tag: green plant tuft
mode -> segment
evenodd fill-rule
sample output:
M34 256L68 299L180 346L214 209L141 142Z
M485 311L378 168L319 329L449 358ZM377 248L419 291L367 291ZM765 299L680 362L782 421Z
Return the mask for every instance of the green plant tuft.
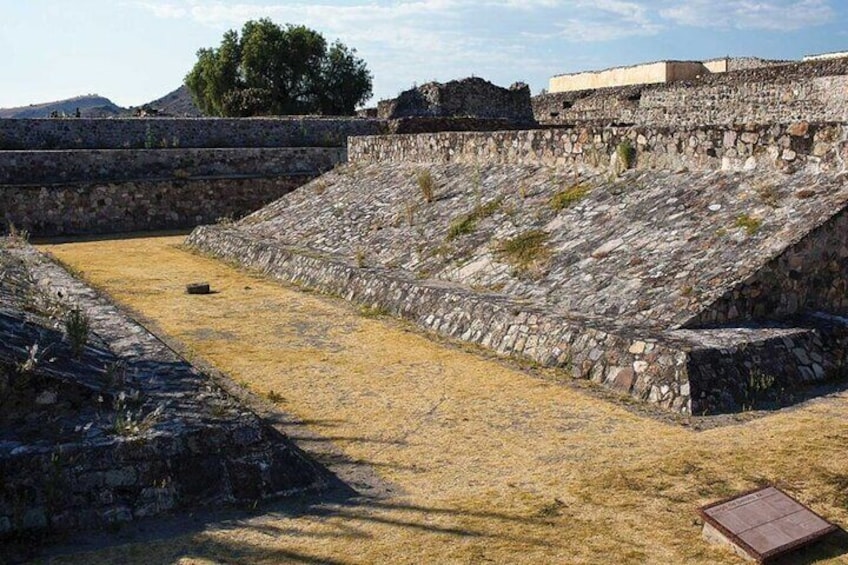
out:
M452 222L448 229L447 240L450 241L460 236L472 233L476 228L477 222L490 216L497 212L503 201L503 197L499 197L483 205L477 206L473 211L458 218Z
M362 268L366 267L366 255L365 251L361 248L360 248L355 251L355 258L356 264L358 268Z
M74 306L67 314L64 321L66 333L74 356L78 358L80 357L86 345L89 335L89 321L86 315L78 308Z
M547 258L550 253L546 245L550 235L543 230L533 229L522 233L510 239L505 240L499 243L495 250L497 256L516 267L520 271L525 271Z
M762 225L762 220L747 214L743 214L737 217L735 224L736 227L745 229L746 233L749 235L755 235Z
M582 199L590 192L591 188L585 184L579 183L555 194L550 201L550 205L553 210L558 212L569 207Z
M616 153L619 161L624 170L629 169L635 164L636 151L629 139L624 139L616 146Z
M476 228L477 220L473 214L466 214L453 221L449 227L446 240L450 241L460 236L472 233Z
M433 201L434 197L434 182L431 174L429 170L420 170L417 175L417 182L419 187L426 202L429 203Z

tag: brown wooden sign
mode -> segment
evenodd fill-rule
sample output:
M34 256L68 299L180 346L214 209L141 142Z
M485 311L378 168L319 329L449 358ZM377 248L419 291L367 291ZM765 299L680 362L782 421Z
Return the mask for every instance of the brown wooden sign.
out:
M771 485L733 498L708 505L698 510L704 521L704 537L711 541L729 543L739 554L762 563L817 540L839 529L805 506Z

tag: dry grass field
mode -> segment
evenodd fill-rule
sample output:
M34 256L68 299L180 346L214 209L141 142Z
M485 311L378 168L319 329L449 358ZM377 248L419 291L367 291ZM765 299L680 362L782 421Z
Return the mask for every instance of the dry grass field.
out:
M190 356L210 363L240 386L276 404L282 428L360 494L352 499L284 502L237 519L209 522L195 531L56 557L56 563L517 563L706 564L743 562L729 551L703 543L695 510L699 505L766 483L775 483L838 525L848 526L848 392L835 393L791 409L704 430L644 416L579 385L536 376L485 354L427 338L403 323L368 315L340 300L284 287L182 249L180 236L41 245L165 335L181 343ZM848 536L841 532L814 549L793 557L792 563L848 563ZM186 295L184 285L195 280L209 281L217 293L205 296Z

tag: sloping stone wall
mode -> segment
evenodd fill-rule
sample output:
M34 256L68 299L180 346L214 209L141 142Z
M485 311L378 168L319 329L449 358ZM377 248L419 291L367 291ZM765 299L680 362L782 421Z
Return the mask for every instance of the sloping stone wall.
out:
M331 476L297 449L290 441L224 392L211 378L192 367L161 342L90 289L28 247L0 240L0 262L4 275L0 281L0 401L0 477L0 538L26 533L64 533L84 529L96 529L174 510L239 502L243 504L325 487ZM51 312L74 305L89 318L90 330L80 357L75 357Z
M605 325L601 320L567 316L548 308L538 308L500 294L475 292L456 284L411 278L398 271L376 267L364 268L335 258L292 248L226 226L203 226L193 231L186 244L221 259L235 262L278 279L344 298L367 307L398 316L438 334L480 345L503 355L522 357L546 366L564 368L575 378L586 379L675 412L702 415L741 410L789 401L799 386L845 376L844 354L848 349L848 332L842 326L824 331L803 327L775 326L705 330L676 330L668 332L630 329Z
M829 218L823 218L820 226L808 234L797 234L798 241L785 249L750 277L727 291L704 311L687 322L684 326L691 328L768 319L790 318L804 311L823 312L833 315L848 317L848 213L843 209Z

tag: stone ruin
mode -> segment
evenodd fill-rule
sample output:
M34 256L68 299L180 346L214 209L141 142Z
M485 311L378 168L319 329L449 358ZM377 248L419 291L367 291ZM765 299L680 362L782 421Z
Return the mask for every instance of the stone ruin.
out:
M507 89L499 87L481 78L470 77L461 80L451 81L446 83L430 82L403 92L397 98L378 102L377 117L384 119L429 118L468 118L488 120L501 120L505 126L533 126L535 122L531 105L530 87L523 83L515 83Z
M844 125L806 125L735 130L565 129L487 134L449 133L414 136L357 138L350 143L349 166L322 176L320 191L308 185L231 226L205 226L194 231L188 242L203 251L286 280L342 296L414 321L426 329L572 373L683 414L718 413L793 402L803 385L842 378L846 336L839 317L848 315L844 290L848 280L848 186L843 170L848 145ZM423 170L436 188L428 203L418 184Z
M539 97L532 103L540 122L560 127L539 129L532 119L526 86L508 91L477 79L425 86L380 105L381 120L316 124L317 138L299 122L241 121L232 153L208 139L219 123L179 121L191 146L151 149L127 168L114 161L112 169L141 179L109 177L113 157L95 140L80 153L64 155L71 143L88 142L82 133L59 141L60 151L36 146L46 141L40 125L0 123L39 155L7 147L0 157L17 171L3 189L20 197L2 202L4 216L42 222L41 210L62 207L25 205L29 196L84 194L88 200L73 209L89 217L55 231L105 231L128 212L108 208L117 197L99 188L111 179L119 196L141 182L188 188L160 204L172 209L210 179L224 183L299 175L301 184L329 163L347 162L284 196L240 220L195 228L187 242L203 252L410 320L427 330L561 370L685 416L784 406L805 397L813 385L844 381L848 328L848 111L844 94L848 79L845 59L725 73L693 83ZM254 500L325 486L329 475L217 385L77 280L30 249L5 242L0 252L0 388L5 394L0 446L0 537L41 529L60 531L119 522L199 504ZM82 350L74 353L53 312L80 307L91 321L91 337ZM117 127L144 145L151 137L140 122ZM454 129L515 129L519 123L536 129L489 132L431 132ZM88 170L107 176L83 188ZM208 216L186 216L179 225L208 221ZM69 166L45 170L38 163L55 161ZM373 135L400 131L429 132L403 136ZM18 182L30 172L33 183Z
M535 119L544 126L607 125L634 125L675 128L705 125L780 124L804 121L848 121L848 106L845 102L848 85L848 57L840 58L762 66L755 63L750 65L738 64L738 70L715 74L705 74L697 78L668 84L644 84L568 92L546 93L532 99Z

